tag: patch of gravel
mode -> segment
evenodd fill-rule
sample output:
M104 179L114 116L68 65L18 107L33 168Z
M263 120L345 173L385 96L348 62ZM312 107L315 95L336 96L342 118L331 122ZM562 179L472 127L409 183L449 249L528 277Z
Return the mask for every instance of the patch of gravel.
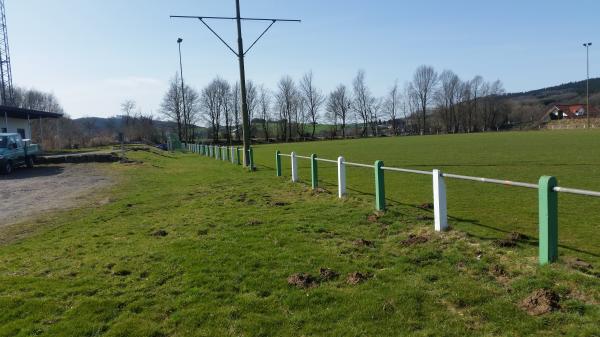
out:
M0 227L22 222L32 217L38 216L48 211L59 209L67 209L76 206L99 189L111 185L113 181L106 171L102 170L102 164L66 164L38 166L32 169L17 169L12 175L0 175L0 200L3 200L0 204Z

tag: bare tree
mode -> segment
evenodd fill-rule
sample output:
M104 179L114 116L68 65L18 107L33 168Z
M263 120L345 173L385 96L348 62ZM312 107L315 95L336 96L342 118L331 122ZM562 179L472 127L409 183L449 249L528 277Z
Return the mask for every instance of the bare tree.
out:
M314 137L319 116L319 111L321 107L325 100L324 96L321 91L316 88L313 82L313 75L312 71L303 76L300 82L300 89L305 108L312 127L311 138L315 138Z
M184 136L187 141L192 142L196 139L196 125L199 121L201 105L200 100L200 94L195 90L189 86L186 85L184 88L185 92L185 109L182 109L184 120Z
M241 122L240 124L241 116L241 91L240 87L239 82L236 82L232 89L232 101L233 123L233 127L235 131L235 136L238 143L241 139Z
M469 83L469 87L470 91L469 93L470 103L471 103L467 111L466 126L467 132L473 132L475 128L475 119L477 112L479 108L479 99L481 98L484 84L484 81L482 77L478 75L473 78Z
M461 91L462 87L461 81L455 73L449 70L443 71L439 77L440 85L434 96L438 104L438 110L441 114L442 120L447 132L457 133L458 129L457 105L462 93Z
M168 89L163 99L161 106L161 113L170 120L175 122L177 125L177 133L180 140L183 140L184 118L182 107L182 99L178 75L174 75L176 76L170 81ZM130 104L126 102L126 106L121 108L129 108L133 109Z
M374 105L376 104L376 99L372 96L370 91L365 82L365 71L360 70L353 81L353 102L352 107L357 116L362 122L363 126L361 136L367 136L369 123L372 123L372 117Z
M438 81L438 75L433 67L422 65L415 72L411 86L411 91L415 94L418 99L421 111L421 116L422 122L420 129L421 134L425 134L427 125L426 121L427 117L427 109L431 102L434 91Z
M262 84L259 89L259 99L260 117L262 124L262 128L264 133L265 141L268 142L269 140L269 123L271 116L271 95L268 90Z
M335 115L337 121L339 121L342 134L342 138L346 138L346 129L347 121L349 117L350 110L352 105L350 95L346 86L341 84L330 94L327 103L327 111Z
M392 124L392 131L394 135L398 135L399 131L399 125L398 121L399 117L399 113L402 107L401 108L402 101L401 92L398 85L398 81L396 80L393 86L388 92L388 94L384 101L383 106L384 113L389 117Z
M248 110L249 116L249 120L251 133L250 133L253 138L255 131L255 126L253 122L255 118L255 114L258 109L259 103L259 95L257 89L257 87L253 81L248 80L246 85L247 99Z
M296 114L298 107L298 98L296 85L290 76L283 76L278 83L278 91L276 95L277 104L280 112L280 118L284 125L284 129L283 129L286 141L290 141L292 134L292 120Z
M219 134L221 126L221 115L222 111L221 104L223 103L220 95L221 79L216 77L207 87L203 88L201 102L205 120L209 123L213 140L215 142L219 142Z

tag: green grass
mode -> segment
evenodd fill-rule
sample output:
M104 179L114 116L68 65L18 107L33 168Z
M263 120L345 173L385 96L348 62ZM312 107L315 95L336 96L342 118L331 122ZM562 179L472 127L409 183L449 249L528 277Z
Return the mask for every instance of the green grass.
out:
M336 159L340 154L348 161L371 164L376 160L383 160L386 166L410 168L422 170L440 169L444 172L536 183L543 174L556 176L561 186L595 190L600 192L600 131L556 131L552 132L521 132L413 137L376 138L344 141L314 142L260 146L255 149L257 166L264 168L274 168L274 153L277 148L284 153L296 152L301 155L315 153L321 158ZM448 207L451 225L488 241L515 230L537 238L538 208L537 191L519 188L447 179ZM600 211L600 198L561 194L559 198L559 219L561 248L582 257L599 260L600 256ZM430 177L390 172L386 172L386 197L392 205L418 206L432 201L432 185ZM361 196L374 201L374 174L370 169L348 167L347 172L347 183L350 195ZM320 163L319 179L327 187L335 191L337 180L335 164ZM301 158L299 165L301 178L310 183L310 162ZM284 158L284 175L290 176L289 158Z
M373 220L373 200L369 194L371 172L349 171L350 197L340 202L334 194L314 193L303 184L293 184L275 177L272 167L274 147L257 147L258 172L250 173L230 164L190 154L162 156L141 151L130 155L143 163L109 166L120 179L117 187L97 194L100 203L57 213L0 232L0 336L363 336L600 335L600 281L597 262L589 254L562 249L565 255L581 254L597 268L579 272L563 262L541 268L537 266L535 248L528 239L511 248L498 248L485 238L496 236L497 226L504 231L528 228L535 214L522 214L519 195L501 187L490 188L450 183L450 214L475 220L451 221L455 230L439 235L432 232L432 223L422 217L430 214L413 206L429 200L429 188L414 177L395 179L387 175L389 197L396 200L384 216ZM486 150L485 142L497 150L511 144L533 149L537 136L556 141L561 134L518 134L382 139L342 142L291 144L279 148L318 153L330 157L342 153L350 160L365 162L383 158L390 164L423 168L454 162L456 166L443 169L459 173L504 174L506 178L533 180L537 174L523 160L545 161L534 153L514 159ZM550 289L561 295L561 310L538 317L528 315L517 305L534 290L541 288ZM301 271L317 275L320 267L333 268L341 277L304 291L287 285L287 276ZM356 271L371 275L360 285L347 284L346 275ZM412 234L429 238L425 243L409 246L401 244ZM581 142L593 141L599 134L567 133L562 138L581 137ZM599 182L586 179L568 182L571 186L594 188ZM552 160L558 165L574 159L576 150ZM373 247L355 246L357 238L373 241ZM494 204L483 209L467 207L469 201L480 207L487 199ZM468 158L456 155L457 151L471 148ZM324 183L333 178L323 167ZM495 166L465 166L477 162ZM529 168L528 172L514 168L511 164ZM461 199L462 192L470 192L470 199ZM153 235L159 230L167 231L167 236ZM575 227L569 236L577 241ZM497 192L485 197L475 194ZM506 221L493 217L501 213ZM598 151L591 145L588 154ZM593 250L591 244L581 251ZM599 240L591 234L587 240Z

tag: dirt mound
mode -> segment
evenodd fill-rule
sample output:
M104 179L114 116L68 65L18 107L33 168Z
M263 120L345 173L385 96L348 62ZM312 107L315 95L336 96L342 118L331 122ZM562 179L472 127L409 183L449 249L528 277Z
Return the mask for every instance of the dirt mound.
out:
M152 233L152 236L159 237L166 237L168 234L168 232L164 230L160 229L161 230L158 230Z
M416 219L418 221L429 221L434 220L434 218L427 216L417 216Z
M570 268L581 271L582 272L589 272L594 268L591 264L579 259L580 258L568 258L567 260L566 258L566 263Z
M361 272L352 272L354 273L350 273L347 278L347 283L351 285L356 285L361 283L365 281L369 278L368 275L360 273Z
M422 235L420 235L410 234L408 238L407 239L400 242L401 246L411 246L425 243L429 241L429 237Z
M277 201L279 202L271 202L270 205L276 207L282 207L287 206L290 204L286 202Z
M297 273L289 276L287 280L288 284L292 286L295 286L300 289L307 289L315 287L318 285L317 280L316 278L309 274L305 273Z
M328 281L336 279L339 275L340 274L331 269L327 268L320 268L320 277L321 281Z
M367 221L371 223L377 223L382 216L382 214L378 213L374 213L367 216Z
M519 241L527 240L528 236L525 235L517 232L511 232L503 239L498 239L493 241L492 244L500 248L509 248L516 247Z
M326 194L331 194L331 192L323 188L317 188L311 191L313 195Z
M257 226L262 224L262 221L256 219L252 219L254 220L251 220L245 223L245 226Z
M358 247L374 247L374 242L368 240L362 239L358 239L354 241L353 240L353 244Z
M538 289L531 294L521 302L520 307L524 310L530 315L534 316L538 316L560 309L560 305L559 303L560 299L559 295L554 292L550 290L544 289Z
M417 207L424 210L430 210L434 209L434 204L432 203L425 203L423 204L422 204L418 206Z
M511 248L517 246L517 242L512 240L506 239L497 239L492 242L493 245L500 248Z
M506 276L506 271L503 266L496 264L494 264L490 269L490 273L495 276L499 277L502 276Z

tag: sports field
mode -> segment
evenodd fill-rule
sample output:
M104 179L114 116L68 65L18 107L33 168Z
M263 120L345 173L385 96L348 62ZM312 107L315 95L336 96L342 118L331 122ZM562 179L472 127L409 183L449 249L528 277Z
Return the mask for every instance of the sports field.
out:
M482 177L536 183L542 175L556 176L561 186L600 191L600 131L591 131L557 132L521 132L413 137L402 137L269 145L256 147L256 163L266 169L274 169L274 154L277 149L288 154L292 151L305 156L315 153L321 158L336 159L341 155L348 161L373 165L375 160L383 160L386 166L424 170L439 169L443 172ZM538 199L536 190L447 179L449 221L452 226L485 239L494 239L513 231L537 237L538 223ZM561 248L573 254L595 258L600 258L600 199L588 197L561 194L559 198L559 236ZM433 201L431 177L393 172L385 172L387 204L417 207ZM350 196L374 200L374 173L370 169L347 167L347 183ZM319 178L325 187L335 192L337 181L336 165L319 162ZM300 177L310 184L310 161L299 159ZM290 177L290 158L283 158L285 176Z
M565 186L599 190L599 132L544 133L540 132L374 139L256 147L258 171L252 173L232 164L188 153L129 152L131 163L102 166L113 174L116 185L95 194L95 199L70 210L56 212L0 230L0 336L485 336L596 336L600 334L600 266L598 262L598 200L561 195L561 261L539 268L535 244L537 204L535 192L467 182L447 182L452 230L442 234L433 233L429 210L416 207L431 200L431 182L418 176L386 174L390 208L385 214L373 214L372 171L348 168L349 197L341 201L327 190L335 191L333 169L322 167L321 174L326 190L312 191L307 185L290 183L288 177L274 177L274 149L332 157L342 154L349 160L368 163L381 158L388 165L426 169L437 167L448 172L479 175L535 182L540 174L555 174ZM307 161L302 166L302 177L308 181Z

